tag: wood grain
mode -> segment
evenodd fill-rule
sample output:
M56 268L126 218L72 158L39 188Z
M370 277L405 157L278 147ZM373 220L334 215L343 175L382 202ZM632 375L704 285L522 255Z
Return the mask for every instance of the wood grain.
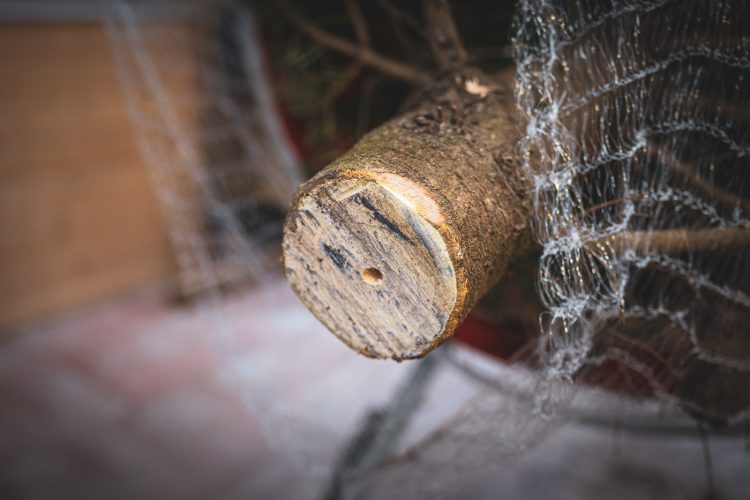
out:
M0 265L3 275L0 281L0 328L11 326L152 281L171 277L175 269L160 210L154 197L124 109L121 90L114 72L108 40L99 23L4 23L0 29L0 58L3 76L0 80L0 105L4 111L0 120Z
M526 184L513 151L519 132L513 111L512 74L507 72L498 80L479 75L449 81L415 110L384 125L364 137L351 151L327 167L301 188L288 215L283 244L285 273L305 305L341 340L363 355L396 360L422 357L449 337L487 289L499 280L514 258L527 247L530 240L528 228L530 208Z

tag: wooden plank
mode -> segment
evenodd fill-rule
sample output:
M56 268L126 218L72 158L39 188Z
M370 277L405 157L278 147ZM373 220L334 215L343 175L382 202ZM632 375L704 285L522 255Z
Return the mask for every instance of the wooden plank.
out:
M121 92L114 72L108 40L100 24L94 23L0 23L0 60L2 64L0 83L0 195L0 267L4 272L0 285L0 328L44 316L55 311L174 274L174 265L160 210L154 198L124 108Z

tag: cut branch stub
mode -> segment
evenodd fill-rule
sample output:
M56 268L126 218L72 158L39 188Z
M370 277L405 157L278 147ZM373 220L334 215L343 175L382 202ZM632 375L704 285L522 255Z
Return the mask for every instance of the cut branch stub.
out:
M511 73L496 81L480 75L470 80L457 79L415 111L394 120L369 133L354 148L302 186L293 203L284 230L283 253L286 276L301 300L325 326L354 350L371 357L401 359L421 357L450 337L484 292L499 280L511 261L531 241L528 229L530 205L526 195L527 185L513 153L520 129L514 121Z

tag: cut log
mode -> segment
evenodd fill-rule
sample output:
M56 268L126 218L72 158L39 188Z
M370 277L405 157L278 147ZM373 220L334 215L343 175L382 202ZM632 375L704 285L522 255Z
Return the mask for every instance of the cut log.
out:
M528 181L523 175L514 150L522 128L516 123L511 72L494 79L476 73L444 82L421 107L372 131L350 150L301 187L293 202L284 228L283 259L286 276L300 299L326 327L351 348L369 357L399 359L420 358L450 337L482 295L499 280L513 259L530 244Z

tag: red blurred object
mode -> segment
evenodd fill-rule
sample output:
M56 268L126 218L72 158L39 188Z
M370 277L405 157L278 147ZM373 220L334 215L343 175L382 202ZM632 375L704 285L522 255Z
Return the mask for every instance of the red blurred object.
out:
M481 351L504 360L508 359L522 347L526 342L525 338L514 333L508 331L504 328L491 322L482 319L471 313L458 328L454 337L459 341Z

